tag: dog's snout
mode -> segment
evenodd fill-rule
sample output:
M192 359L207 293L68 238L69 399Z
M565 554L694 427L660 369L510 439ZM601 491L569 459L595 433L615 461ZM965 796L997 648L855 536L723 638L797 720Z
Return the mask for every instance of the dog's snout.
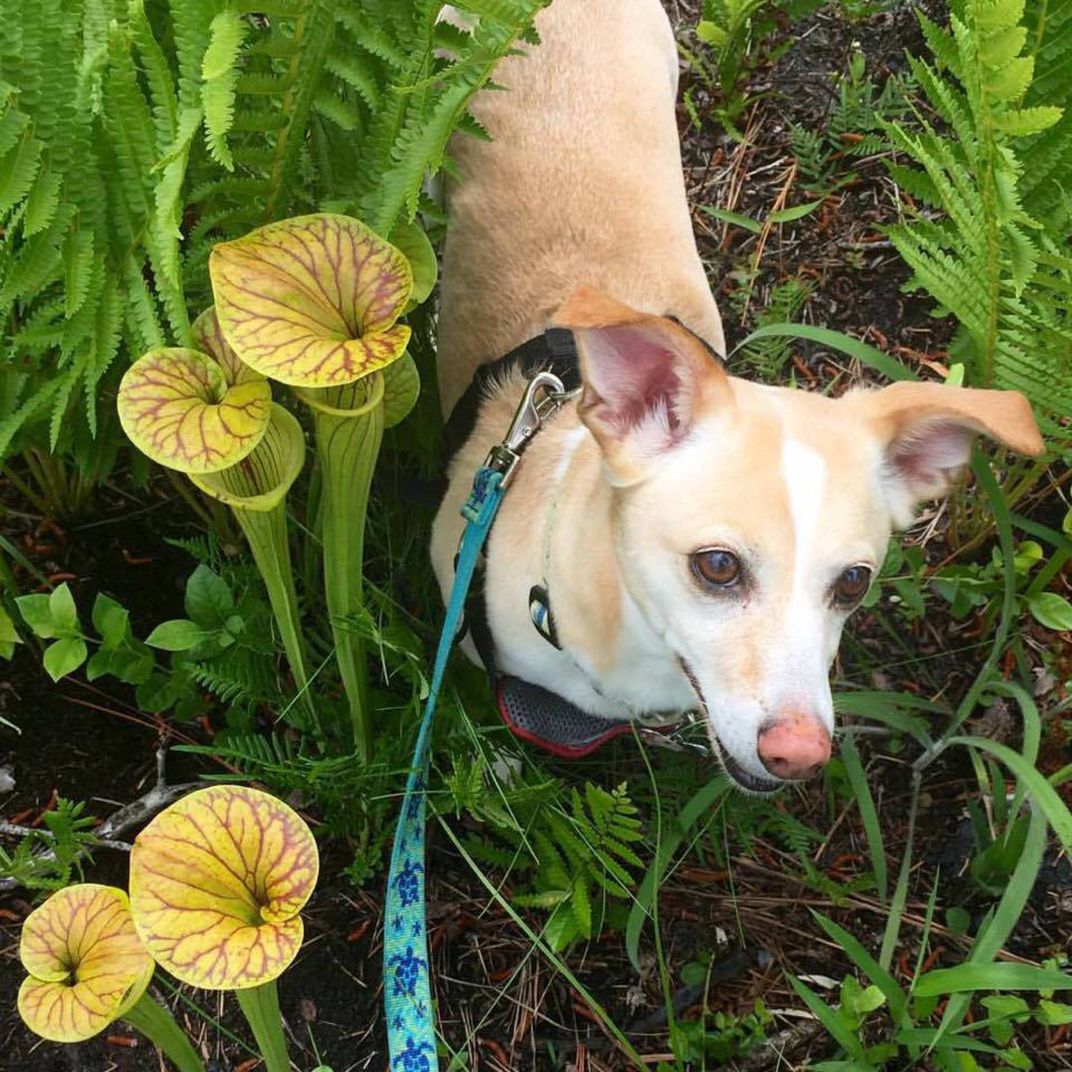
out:
M763 765L772 775L785 780L801 780L815 775L831 756L831 740L829 732L813 715L794 713L779 719L760 731L757 742L758 755Z

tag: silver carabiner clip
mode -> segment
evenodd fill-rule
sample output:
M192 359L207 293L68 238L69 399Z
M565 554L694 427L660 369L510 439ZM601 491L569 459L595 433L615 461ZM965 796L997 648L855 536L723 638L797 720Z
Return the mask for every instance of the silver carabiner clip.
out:
M504 439L489 452L485 465L502 473L501 487L505 488L512 478L522 452L545 420L558 410L567 396L562 381L551 372L541 371L534 375L528 384Z

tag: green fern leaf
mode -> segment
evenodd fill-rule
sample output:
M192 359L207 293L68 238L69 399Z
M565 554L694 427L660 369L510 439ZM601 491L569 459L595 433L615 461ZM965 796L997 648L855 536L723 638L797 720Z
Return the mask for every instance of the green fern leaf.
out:
M7 215L29 192L40 167L43 143L34 137L24 136L18 142L0 161L0 219Z
M238 77L236 67L245 37L248 24L236 11L226 10L216 15L211 24L209 41L202 60L202 79L201 101L203 105L207 144L212 157L229 170L233 170L234 162L226 139L233 123L236 86Z
M26 210L23 222L23 236L29 237L48 228L55 218L58 209L63 176L50 170L46 165L35 181L26 202Z

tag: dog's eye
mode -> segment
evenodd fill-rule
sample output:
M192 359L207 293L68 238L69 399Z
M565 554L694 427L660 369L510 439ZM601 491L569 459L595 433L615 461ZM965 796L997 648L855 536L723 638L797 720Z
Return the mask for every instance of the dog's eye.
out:
M741 564L736 555L726 549L709 549L694 553L691 557L691 563L694 574L705 584L713 587L726 588L735 585L741 577Z
M846 607L856 604L866 593L870 584L871 576L871 571L868 567L861 565L856 565L848 568L841 573L834 585L834 602L841 606Z

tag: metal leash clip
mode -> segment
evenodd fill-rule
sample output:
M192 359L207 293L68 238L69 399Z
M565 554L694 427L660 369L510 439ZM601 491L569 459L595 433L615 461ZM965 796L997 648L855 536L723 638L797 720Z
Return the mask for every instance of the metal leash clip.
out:
M511 480L522 453L543 422L553 415L571 395L565 391L562 381L550 372L540 371L530 380L503 441L492 448L485 461L484 466L502 474L500 486L505 489Z
M658 728L651 726L641 726L637 728L638 735L648 744L675 752L690 752L707 757L713 755L710 746L699 741L682 739L682 735L692 727L701 724L703 720L696 712L687 712L678 727L666 732L661 732Z

